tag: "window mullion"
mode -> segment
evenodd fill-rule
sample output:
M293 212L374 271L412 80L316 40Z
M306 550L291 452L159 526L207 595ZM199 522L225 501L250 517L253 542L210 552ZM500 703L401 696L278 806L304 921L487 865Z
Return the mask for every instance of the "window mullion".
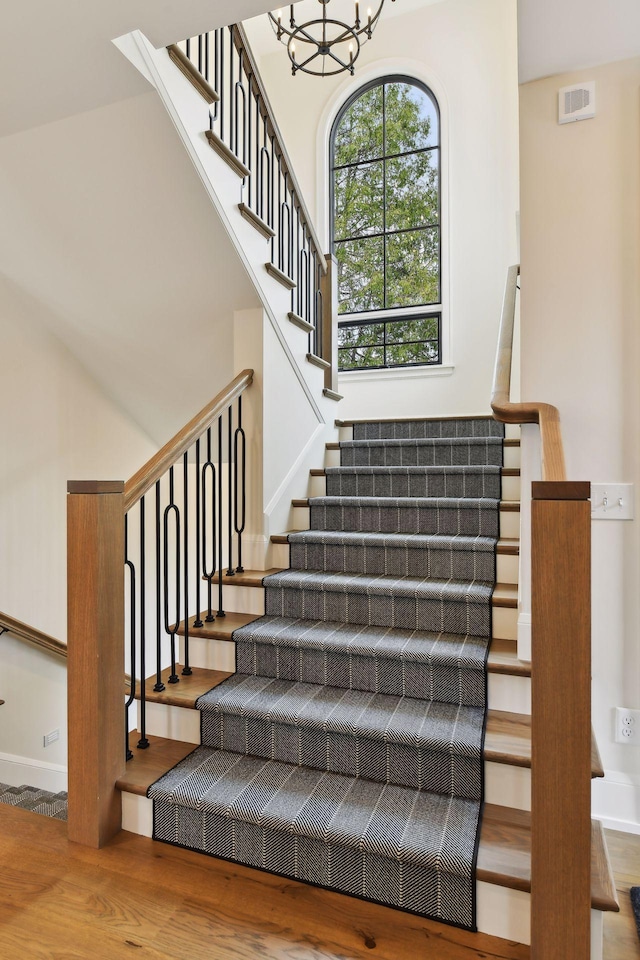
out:
M387 86L385 82L383 85L382 106L383 110L383 152L382 162L383 166L382 172L383 180L383 233L382 237L383 247L383 309L387 309L387 246L386 242L387 216L387 183L386 176L387 172L386 147L386 90ZM386 366L386 324L385 327L385 345L384 350Z

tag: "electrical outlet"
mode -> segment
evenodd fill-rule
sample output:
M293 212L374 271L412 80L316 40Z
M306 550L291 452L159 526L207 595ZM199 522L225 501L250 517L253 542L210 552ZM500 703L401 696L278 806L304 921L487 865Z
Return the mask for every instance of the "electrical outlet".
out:
M59 740L60 734L59 729L56 729L43 736L43 746L46 747Z
M619 707L615 711L615 741L621 743L636 744L640 744L640 710L635 710Z

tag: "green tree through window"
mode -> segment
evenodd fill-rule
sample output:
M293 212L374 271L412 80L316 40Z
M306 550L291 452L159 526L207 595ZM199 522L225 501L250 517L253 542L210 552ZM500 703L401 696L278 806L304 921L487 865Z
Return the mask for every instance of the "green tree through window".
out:
M393 76L370 84L358 91L345 105L334 123L331 140L333 250L338 260L339 290L339 313L343 316L440 304L440 174L439 111L434 97L427 88L410 78ZM385 314L384 321L371 318L340 324L340 364L343 369L366 366L375 367L440 362L440 314L436 311L417 317L414 310L411 318L402 319Z

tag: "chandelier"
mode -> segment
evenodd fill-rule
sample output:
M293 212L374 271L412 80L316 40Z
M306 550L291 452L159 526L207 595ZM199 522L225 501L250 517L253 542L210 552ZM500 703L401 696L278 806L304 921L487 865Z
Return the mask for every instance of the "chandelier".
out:
M360 0L355 0L355 20L351 25L327 14L328 6L331 0L317 0L323 9L317 18L297 24L294 14L294 4L290 4L288 17L284 17L282 9L268 14L278 40L286 45L293 76L299 71L316 76L331 76L347 71L353 75L355 62L364 43L370 39L380 17L385 0L370 0L372 5L360 10Z

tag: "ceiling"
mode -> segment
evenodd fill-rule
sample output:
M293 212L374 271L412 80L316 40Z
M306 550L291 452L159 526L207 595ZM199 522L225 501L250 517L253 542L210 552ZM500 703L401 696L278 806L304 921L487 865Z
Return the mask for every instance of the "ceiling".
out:
M75 0L2 0L3 53L0 62L0 137L38 126L131 97L149 90L146 82L113 45L112 40L138 28L158 47L227 23L250 17L269 9L274 0L233 0L227 3L216 0L97 0L89 4Z
M100 0L91 4L79 4L77 0L4 0L2 20L4 44L0 67L0 138L140 94L147 89L146 82L110 41L138 28L158 47L228 22L252 18L274 6L275 0L130 0ZM522 81L634 56L640 53L640 0L506 0L518 3L520 75ZM438 0L395 0L385 5L384 18L399 16ZM254 41L262 46L257 55L266 54L274 39L265 20ZM332 0L337 4L352 0ZM454 3L462 0L439 0Z

